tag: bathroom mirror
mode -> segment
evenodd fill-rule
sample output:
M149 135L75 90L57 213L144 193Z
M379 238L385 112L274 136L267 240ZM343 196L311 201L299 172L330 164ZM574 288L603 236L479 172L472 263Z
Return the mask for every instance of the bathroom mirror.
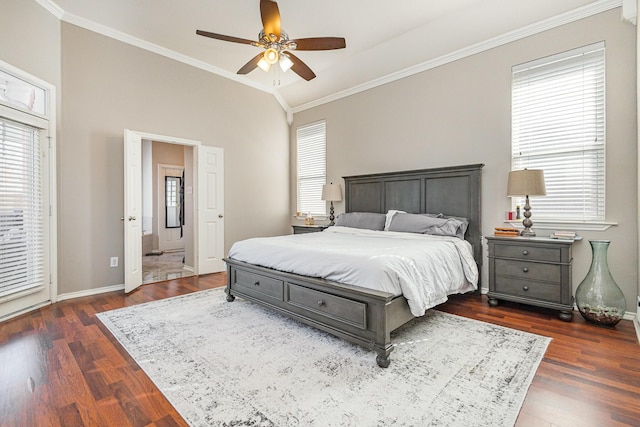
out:
M181 177L169 176L165 176L165 192L166 228L178 228L181 226L180 203L180 197Z

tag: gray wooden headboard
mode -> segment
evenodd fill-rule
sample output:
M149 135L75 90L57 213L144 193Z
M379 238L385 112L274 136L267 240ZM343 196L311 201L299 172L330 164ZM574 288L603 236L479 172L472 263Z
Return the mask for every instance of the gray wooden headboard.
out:
M382 173L343 177L345 181L345 212L368 212L385 213L389 210L394 209L412 213L441 213L448 215L469 218L469 226L464 238L472 244L476 261L479 267L482 265L481 222L481 171L483 164L468 165L409 171Z

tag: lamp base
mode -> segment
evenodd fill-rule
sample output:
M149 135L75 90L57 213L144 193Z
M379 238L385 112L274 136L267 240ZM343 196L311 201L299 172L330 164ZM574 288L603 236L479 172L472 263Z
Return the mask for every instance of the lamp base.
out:
M535 231L529 228L526 228L521 231L520 235L524 237L535 237L536 235Z
M331 201L330 204L330 215L329 217L330 221L329 225L331 226L335 225L334 218L335 220L334 211L333 201Z

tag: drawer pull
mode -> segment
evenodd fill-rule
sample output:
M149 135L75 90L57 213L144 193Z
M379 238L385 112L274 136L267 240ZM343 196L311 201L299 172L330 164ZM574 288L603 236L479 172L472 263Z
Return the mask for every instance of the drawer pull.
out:
M255 286L259 286L260 284L260 283L257 279L254 283Z
M523 289L524 291L528 291L529 289L530 288L526 285L522 287L524 288Z
M524 267L523 270L524 273L527 273L529 271L528 267Z
M321 307L325 305L325 301L321 299L322 300L319 300L317 304L318 304L319 307Z
M522 253L522 255L526 256L530 253L526 250L523 250Z

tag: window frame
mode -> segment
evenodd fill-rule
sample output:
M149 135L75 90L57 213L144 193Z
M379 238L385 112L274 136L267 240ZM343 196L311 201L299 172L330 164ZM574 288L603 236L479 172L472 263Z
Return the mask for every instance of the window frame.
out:
M0 99L0 116L7 120L16 122L39 129L40 137L41 165L43 201L43 217L44 227L43 234L45 255L44 266L44 285L16 292L0 298L0 302L8 306L0 314L0 320L11 318L38 307L58 301L57 274L57 214L56 145L56 90L55 86L1 60L0 61L0 70L27 84L44 91L44 114L40 112L31 110L9 100ZM37 305L32 305L25 308L19 301L29 301L43 290L43 286L47 287L48 300L44 302L33 302Z
M298 126L296 130L296 215L305 215L309 213L313 216L327 216L327 203L321 199L322 189L322 185L326 184L327 171L326 170L326 120L322 119L314 122ZM301 172L301 167L310 161L321 162L313 165L317 168ZM322 145L319 153L314 153L300 148L305 144L311 145L310 149L318 149L318 144ZM302 134L306 132L314 132L315 128L320 135L316 134L308 135L306 140ZM311 193L305 196L300 192ZM317 200L312 198L317 197Z
M592 162L598 169L590 178L597 187L594 194L585 186L573 193L575 199L584 200L590 199L590 202L580 202L583 212L585 206L590 208L590 212L577 219L578 215L556 216L548 211L565 205L567 199L532 198L535 223L545 225L550 228L569 227L588 230L603 230L614 224L606 222L606 92L606 77L605 72L606 60L605 43L603 41L517 65L512 67L511 150L511 170L528 168L545 170L548 197L550 188L557 191L568 190L569 186L561 183L559 179L567 179L564 172L567 168L553 167L553 159L562 159L565 165L571 155L579 154L582 163ZM537 134L539 130L551 125L559 115L550 116L545 110L532 108L528 99L541 94L545 95L549 94L536 88L525 96L525 103L522 103L522 90L528 88L527 82L540 83L540 75L545 82L559 81L567 75L574 77L579 69L584 69L590 55L596 57L593 69L596 76L593 80L596 89L590 99L586 96L577 103L570 105L564 102L555 105L553 101L544 100L544 107L562 104L563 112L580 105L589 105L594 113L588 116L580 110L584 117L589 117L592 122L581 127L581 132L586 129L596 135L596 143L590 143L589 137L577 138L558 151L557 140L563 138L559 136L562 130L555 130L551 138ZM512 197L511 202L511 211L524 204L524 197ZM547 213L536 214L536 203L544 205L546 201ZM576 86L582 89L581 94L587 92L586 79L582 79ZM559 74L568 64L572 67L566 75ZM562 123L562 129L566 131L569 123ZM522 124L530 126L520 133ZM536 121L543 121L541 125L537 126ZM533 147L527 154L525 149Z

